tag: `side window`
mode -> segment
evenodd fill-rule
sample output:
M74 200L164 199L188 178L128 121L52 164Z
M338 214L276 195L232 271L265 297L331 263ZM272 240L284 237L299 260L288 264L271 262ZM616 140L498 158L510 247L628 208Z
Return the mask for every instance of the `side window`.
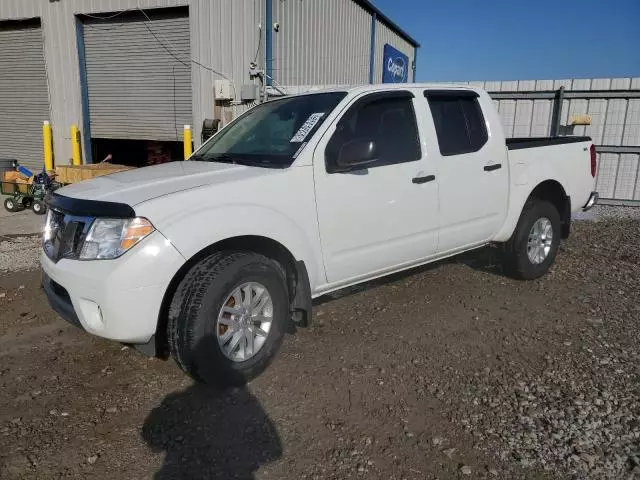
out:
M436 130L440 151L443 156L449 156L475 152L481 149L488 140L488 136L483 115L477 97L467 94L456 95L453 91L442 94L426 91L425 95L428 99Z
M460 104L457 98L445 97L430 97L429 104L435 125L440 151L443 156L454 155L471 151L465 117Z
M459 99L465 115L472 151L477 151L481 149L488 140L488 135L485 122L482 111L477 98L468 97Z
M333 163L345 143L358 139L375 142L378 153L378 160L368 168L414 161L421 159L421 153L418 129L411 97L405 95L384 97L369 101L365 100L361 103L356 103L339 122L336 130L326 148L326 161L328 166Z

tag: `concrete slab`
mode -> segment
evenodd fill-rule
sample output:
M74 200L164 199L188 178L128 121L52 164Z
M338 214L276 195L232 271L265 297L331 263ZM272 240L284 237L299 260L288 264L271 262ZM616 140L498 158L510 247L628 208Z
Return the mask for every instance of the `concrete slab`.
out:
M24 235L40 233L45 219L45 215L36 215L30 210L26 209L18 212L12 213L5 210L4 207L0 206L0 236L7 235ZM4 201L4 197L0 196L0 200Z

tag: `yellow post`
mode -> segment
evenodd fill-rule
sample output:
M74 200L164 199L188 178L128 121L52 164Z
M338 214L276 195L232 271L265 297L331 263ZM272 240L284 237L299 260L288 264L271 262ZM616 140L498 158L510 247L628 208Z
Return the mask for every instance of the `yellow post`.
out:
M54 170L53 160L52 131L51 125L49 121L44 121L43 126L43 140L44 158L45 170L49 172Z
M80 138L80 133L77 125L73 124L70 130L71 135L72 153L72 165L82 165L81 149Z
M190 125L184 125L184 136L183 140L184 144L184 159L187 160L191 156L193 151L192 140L192 131Z

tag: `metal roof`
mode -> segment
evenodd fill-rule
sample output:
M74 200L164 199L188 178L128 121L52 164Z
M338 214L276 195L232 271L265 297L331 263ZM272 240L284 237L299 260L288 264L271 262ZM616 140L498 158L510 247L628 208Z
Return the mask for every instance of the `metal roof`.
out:
M401 28L369 0L354 0L366 9L376 14L377 18L378 18L391 29L401 36L411 44L415 47L420 47L419 42L412 37L405 31Z

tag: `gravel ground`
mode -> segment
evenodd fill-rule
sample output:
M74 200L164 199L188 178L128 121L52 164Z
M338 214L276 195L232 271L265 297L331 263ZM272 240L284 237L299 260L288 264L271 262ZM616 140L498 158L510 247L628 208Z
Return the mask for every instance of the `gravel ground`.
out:
M576 222L571 239L563 244L556 264L548 276L533 282L516 282L504 277L496 266L496 251L488 249L317 300L313 325L288 336L275 363L248 387L220 392L195 385L171 363L146 359L133 350L88 335L62 322L50 311L38 287L38 272L15 272L0 276L0 479L55 478L110 478L407 479L491 478L514 479L640 479L640 247L640 221L607 218L597 222Z
M15 272L23 270L33 270L39 268L39 254L41 242L39 235L31 235L29 236L18 236L14 237L4 236L0 236L0 272Z
M597 205L587 212L580 212L574 215L574 219L579 220L591 220L595 221L606 220L640 220L640 207L636 206L619 206Z
M547 302L562 302L570 309L577 304L584 315L570 335L552 338L559 350L552 354L552 345L545 345L544 365L537 369L529 369L517 362L510 362L498 373L485 368L466 382L463 392L463 413L457 421L481 443L486 451L498 451L502 459L510 458L527 467L536 466L548 471L562 472L575 478L599 479L640 478L640 335L637 327L640 320L640 223L629 221L613 221L609 215L619 216L619 212L608 209L602 215L600 225L584 224L577 226L581 244L574 240L564 249L559 268L552 273L553 281L570 281L580 290L578 297L571 297L554 290L548 292ZM517 341L526 341L527 337L516 336Z

